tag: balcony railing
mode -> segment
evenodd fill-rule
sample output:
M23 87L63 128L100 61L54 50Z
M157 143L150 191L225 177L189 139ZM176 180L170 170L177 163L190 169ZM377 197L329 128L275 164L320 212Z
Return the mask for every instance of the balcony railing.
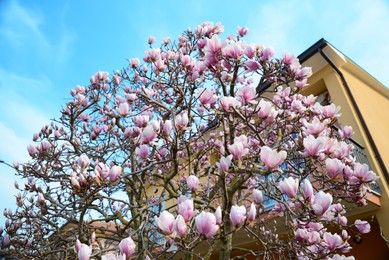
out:
M354 149L353 149L352 154L355 158L357 163L366 164L369 166L369 169L373 169L372 168L367 155L365 152L363 147L355 141L352 139L351 138L349 142L353 144L354 145ZM370 190L375 193L379 195L381 194L381 191L378 182L375 183L370 185Z

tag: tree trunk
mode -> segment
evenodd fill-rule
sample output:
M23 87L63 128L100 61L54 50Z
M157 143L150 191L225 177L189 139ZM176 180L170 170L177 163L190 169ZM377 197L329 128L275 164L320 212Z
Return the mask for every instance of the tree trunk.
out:
M222 260L230 259L230 257L232 249L232 227L231 222L229 218L229 214L227 217L227 214L224 218L224 222L223 231L224 235L222 237L220 241L220 252L219 259Z

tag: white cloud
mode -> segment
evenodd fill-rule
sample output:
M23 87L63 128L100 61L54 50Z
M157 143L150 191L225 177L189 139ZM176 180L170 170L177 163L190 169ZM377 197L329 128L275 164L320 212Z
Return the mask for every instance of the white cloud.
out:
M13 129L9 127L7 127L4 123L0 121L0 135L2 138L2 144L0 147L0 159L10 164L14 161L18 161L23 162L28 160L27 146L30 142L31 138L28 138L24 136L17 135Z
M8 127L2 122L0 120L0 135L2 139L0 147L0 159L9 164L12 165L14 161L23 162L28 162L29 156L27 150L27 146L30 142L31 138L28 138L25 136L18 135L12 128ZM17 191L14 187L14 182L17 181L20 183L20 177L17 177L14 170L6 165L0 163L0 174L1 178L0 187L0 194L1 198L0 203L0 210L6 208L16 209L15 199ZM0 222L0 226L5 224L1 222L5 220L1 218Z
M9 5L7 5L0 14L2 17L0 25L0 39L3 38L3 41L8 43L8 48L15 51L16 56L14 58L19 59L23 62L25 53L28 52L28 56L34 60L43 61L48 68L60 70L63 64L68 61L73 52L73 44L75 39L75 35L69 31L64 22L66 12L58 18L58 24L48 24L46 20L48 14L42 12L38 7L33 8L24 6L17 1L10 1Z
M10 42L12 46L21 47L22 45L31 44L32 41L38 41L40 45L47 47L49 46L46 38L40 29L40 26L43 22L43 16L35 10L28 10L21 5L16 1L11 1L7 9L2 12L2 25L0 29L0 33L4 35L6 39Z
M45 102L45 93L51 88L51 81L45 76L41 76L37 78L24 77L4 70L0 69L0 91L2 94L3 99L0 108L0 122L12 128L19 135L27 135L31 138L33 131L39 130L45 124L49 123L49 119L53 115L42 110L50 107L50 102Z

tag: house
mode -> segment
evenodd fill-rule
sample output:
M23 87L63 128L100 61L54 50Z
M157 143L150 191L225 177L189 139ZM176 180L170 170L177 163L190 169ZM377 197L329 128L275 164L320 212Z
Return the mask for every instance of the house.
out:
M376 186L372 187L371 194L367 207L354 208L349 216L350 220L360 218L370 221L373 230L361 239L354 237L354 241L352 254L358 259L386 259L389 255L388 245L389 235L389 130L389 89L382 84L324 39L321 39L297 57L303 66L312 67L313 74L309 79L309 86L303 89L302 94L306 95L314 94L323 100L328 99L337 105L341 105L341 114L339 124L352 126L355 132L352 139L355 148L354 155L359 162L368 164L373 171L380 177Z
M332 102L341 107L341 117L334 127L339 127L347 125L354 127L354 134L350 142L354 145L353 154L358 162L367 164L379 177L377 184L371 187L368 202L365 207L352 206L349 216L349 225L357 219L367 220L371 226L371 232L361 237L356 233L350 232L351 238L350 243L354 249L348 255L353 255L358 259L388 259L389 255L389 172L389 90L350 59L325 40L321 39L305 51L298 57L303 67L312 67L313 74L309 79L309 85L301 91L303 95L315 94L321 103ZM254 249L256 245L248 240L244 233L236 233L234 240L234 246L249 249ZM260 95L272 95L265 91L271 86L264 84L260 90ZM275 203L271 201L265 201L265 208L270 210ZM238 256L244 252L234 252L234 256ZM213 258L218 259L217 251Z

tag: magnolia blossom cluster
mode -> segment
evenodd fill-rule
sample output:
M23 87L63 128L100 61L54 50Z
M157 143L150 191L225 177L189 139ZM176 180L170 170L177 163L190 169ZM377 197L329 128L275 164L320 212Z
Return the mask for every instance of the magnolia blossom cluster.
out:
M157 39L151 36L147 42L149 46L142 58L131 58L127 68L111 73L98 71L90 79L90 86L77 86L70 91L71 99L63 107L62 116L43 128L33 136L34 143L26 147L31 158L26 164L14 162L13 169L26 180L22 186L15 182L17 211L4 211L6 226L1 230L3 251L21 258L72 257L82 259L180 258L211 257L218 247L220 259L230 259L235 232L244 233L248 241L258 243L258 250L243 250L245 255L277 257L291 253L302 259L329 257L340 259L342 254L350 250L348 229L353 226L362 234L370 231L369 222L359 220L349 224L346 216L348 204L366 205L369 187L378 177L366 165L360 163L353 157L353 145L348 141L354 130L348 126L339 126L340 106L320 104L314 95L305 96L300 93L301 89L309 85L310 68L302 67L296 57L287 53L276 59L273 48L245 42L248 29L240 26L236 36L221 37L223 25L206 22L193 29L187 30L175 41L165 37L159 46ZM328 226L337 227L329 232Z

